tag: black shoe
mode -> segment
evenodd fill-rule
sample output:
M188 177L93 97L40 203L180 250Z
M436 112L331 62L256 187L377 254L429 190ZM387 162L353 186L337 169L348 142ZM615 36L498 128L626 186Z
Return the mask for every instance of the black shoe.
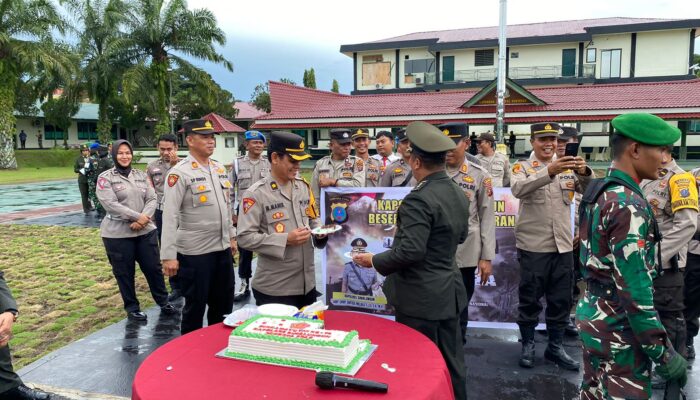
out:
M23 384L17 387L4 392L0 394L0 399L5 400L41 400L50 399L51 395L48 393L38 390L30 388Z
M169 303L167 303L167 304L161 307L161 313L168 315L173 315L179 313L179 311L173 304Z
M234 295L234 302L238 302L245 301L250 297L250 290L249 286L248 279L247 279L242 280L242 281L240 290Z
M548 329L549 337L549 343L544 353L544 356L546 360L553 362L563 369L574 371L578 371L580 367L580 363L572 359L566 352L563 347L562 342L564 331L563 329Z
M128 313L128 319L134 321L147 321L147 316L144 312L140 311L134 311Z
M524 368L533 368L534 366L535 347L534 334L534 328L526 328L522 327L520 328L522 340L522 346L521 353L519 361L519 365Z
M171 293L168 295L168 299L167 297L168 302L172 302L177 300L182 297L180 290L177 289L173 289Z
M689 360L694 360L695 358L695 352L694 345L691 340L686 346L686 352L687 354L686 359Z

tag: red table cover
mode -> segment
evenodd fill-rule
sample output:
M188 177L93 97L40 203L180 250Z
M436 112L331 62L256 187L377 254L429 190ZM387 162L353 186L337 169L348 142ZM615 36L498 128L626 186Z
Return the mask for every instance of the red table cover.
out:
M142 363L135 376L132 389L132 398L138 400L178 399L350 399L374 397L384 399L454 399L450 377L445 363L437 347L422 334L405 326L383 318L352 312L327 311L325 318L327 328L347 331L357 330L361 339L368 339L379 347L354 377L382 382L389 384L389 391L385 394L363 392L342 389L322 390L315 385L315 371L294 368L266 365L245 361L217 358L215 354L227 346L231 328L219 324L198 330L176 339L157 349ZM392 373L380 366L384 363L397 370Z

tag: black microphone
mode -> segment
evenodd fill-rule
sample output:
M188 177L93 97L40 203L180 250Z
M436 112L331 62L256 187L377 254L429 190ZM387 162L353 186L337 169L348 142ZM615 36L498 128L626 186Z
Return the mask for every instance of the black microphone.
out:
M323 389L345 388L373 392L386 393L388 390L388 385L384 383L373 381L353 378L337 375L331 372L321 371L316 373L315 384Z

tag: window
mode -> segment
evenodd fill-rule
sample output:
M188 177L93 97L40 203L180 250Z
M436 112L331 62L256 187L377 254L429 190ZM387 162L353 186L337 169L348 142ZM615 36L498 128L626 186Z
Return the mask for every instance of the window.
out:
M98 137L97 132L97 124L94 122L78 122L77 124L78 140L97 140Z
M613 49L609 50L601 50L600 71L600 79L615 78L619 78L621 71L621 49Z
M435 72L435 59L419 59L417 60L406 60L404 63L404 74L412 74L430 72Z
M700 120L694 120L690 121L689 131L692 132L700 133Z
M380 53L380 55L367 55L363 56L362 62L365 63L372 63L381 62L383 61L383 57Z
M519 58L519 52L511 52L511 59L515 59Z
M596 61L596 48L588 48L586 54L586 63L595 63Z
M494 49L485 49L483 50L475 50L475 66L479 67L480 66L494 66Z
M60 128L50 125L45 125L44 128L44 139L47 140L63 140L64 136L63 137L64 133Z
M225 148L234 148L235 146L235 138L233 137L226 137L225 140Z

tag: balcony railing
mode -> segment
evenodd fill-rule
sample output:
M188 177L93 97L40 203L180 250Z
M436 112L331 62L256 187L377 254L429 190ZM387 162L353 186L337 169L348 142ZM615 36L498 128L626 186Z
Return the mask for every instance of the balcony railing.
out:
M513 67L509 68L508 78L519 80L528 79L555 79L578 78L595 78L595 64L586 64L582 65L577 64L565 67L561 65L547 66L519 67ZM441 83L447 84L468 82L475 81L489 81L495 79L497 75L497 68L475 68L464 70L455 70L452 77L446 77L452 79L445 79L445 71L442 72L442 76ZM425 85L436 84L436 73L425 73ZM582 69L582 76L578 75L580 66Z

